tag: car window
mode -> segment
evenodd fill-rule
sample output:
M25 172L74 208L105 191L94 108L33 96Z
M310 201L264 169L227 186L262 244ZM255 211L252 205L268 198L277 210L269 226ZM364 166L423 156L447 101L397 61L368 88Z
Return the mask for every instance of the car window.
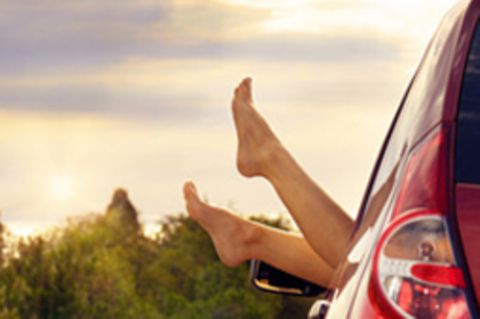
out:
M456 155L455 166L455 177L458 182L473 183L477 184L480 183L480 27L477 28L470 51L465 71L459 109L457 129Z
M416 101L414 91L415 89L414 80L409 88L401 105L398 113L393 122L390 135L386 140L383 152L380 156L377 170L374 174L374 179L372 183L371 188L366 196L366 201L361 209L356 225L356 238L359 238L370 226L374 224L383 208L394 184L400 160L405 153L407 146L407 135L414 109L412 104Z
M373 175L373 181L370 188L367 192L357 220L353 243L370 227L376 222L386 204L395 182L399 175L403 158L406 158L408 148L415 142L411 140L415 134L414 132L418 127L424 125L417 122L422 119L431 108L424 107L432 94L436 94L436 81L431 80L441 75L438 72L438 63L445 63L449 55L442 51L448 38L452 35L450 28L440 28L427 49L422 61L412 82L402 102L399 113L395 119L390 135L386 141L386 145L383 152L379 158L380 163Z

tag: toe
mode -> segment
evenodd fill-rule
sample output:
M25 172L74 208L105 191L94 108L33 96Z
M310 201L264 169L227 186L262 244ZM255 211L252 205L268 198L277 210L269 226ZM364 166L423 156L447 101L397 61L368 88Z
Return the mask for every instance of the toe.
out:
M242 98L251 100L252 99L251 90L251 85L252 79L248 77L242 81L242 82L239 89L239 93L242 97Z
M247 98L250 100L254 99L252 97L252 80L251 78L247 78L246 81L246 90Z
M183 187L184 198L188 201L193 200L199 200L198 195L198 193L195 186L193 182L189 181L185 183Z
M239 86L239 94L243 97L245 97L245 93L247 92L247 84L246 80L243 80Z
M192 182L188 182L184 184L183 190L186 203L186 208L188 213L190 217L197 221L201 221L202 213L204 205L203 202L199 199L197 191L195 186Z

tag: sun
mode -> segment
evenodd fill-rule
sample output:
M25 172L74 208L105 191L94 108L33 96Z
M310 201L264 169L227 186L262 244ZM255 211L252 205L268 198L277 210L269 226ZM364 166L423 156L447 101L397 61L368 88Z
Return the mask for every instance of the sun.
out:
M49 189L51 196L55 199L59 201L66 201L72 198L74 191L74 184L72 176L65 174L59 174L53 175L50 179L50 189Z

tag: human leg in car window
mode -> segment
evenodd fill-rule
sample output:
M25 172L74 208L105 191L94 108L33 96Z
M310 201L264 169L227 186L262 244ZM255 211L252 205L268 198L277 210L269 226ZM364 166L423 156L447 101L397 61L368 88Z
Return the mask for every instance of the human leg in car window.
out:
M353 226L353 222L337 203L328 196L303 170L276 136L268 124L254 107L250 78L245 78L235 90L232 102L232 110L238 139L237 160L237 166L240 173L247 177L261 176L267 179L272 185L293 217L303 234L306 242L322 261L330 266L328 269L334 269L345 256ZM205 227L216 244L217 250L221 256L219 241L216 237L214 229L209 231L207 226L210 215L206 214L201 225ZM187 207L191 204L188 197L195 192L189 190L194 189L192 184L185 184ZM195 217L195 210L189 209L190 214ZM225 262L230 263L230 258L224 258ZM231 238L225 237L224 240L228 242Z
M332 268L321 258L314 251L302 236L268 227L252 221L244 219L224 209L206 203L199 198L196 188L193 183L189 182L184 185L184 195L189 215L201 225L209 234L219 257L224 264L230 267L234 267L250 259L256 259L261 260L287 272L326 287L329 285L333 272Z
M262 116L255 109L252 96L251 79L246 77L235 90L232 107L238 141L237 158L237 165L240 173L247 177L262 176L269 180L295 220L313 249L333 267L334 267L344 258L353 226L353 222L337 203L333 200L308 176L278 139Z

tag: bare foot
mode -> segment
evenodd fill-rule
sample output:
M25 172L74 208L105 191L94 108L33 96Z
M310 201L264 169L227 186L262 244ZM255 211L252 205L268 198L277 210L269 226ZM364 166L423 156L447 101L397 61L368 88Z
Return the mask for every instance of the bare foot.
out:
M209 234L214 244L217 253L221 261L226 265L230 267L234 267L251 258L250 253L252 245L257 241L260 229L252 222L242 219L223 209L211 206L200 200L195 185L191 182L186 182L183 189L187 210L191 218L197 221Z
M282 146L264 119L255 109L253 104L251 84L252 80L246 77L235 90L232 106L238 141L237 158L237 166L240 173L246 177L261 176L265 176L265 169L267 169L275 152L282 149Z

